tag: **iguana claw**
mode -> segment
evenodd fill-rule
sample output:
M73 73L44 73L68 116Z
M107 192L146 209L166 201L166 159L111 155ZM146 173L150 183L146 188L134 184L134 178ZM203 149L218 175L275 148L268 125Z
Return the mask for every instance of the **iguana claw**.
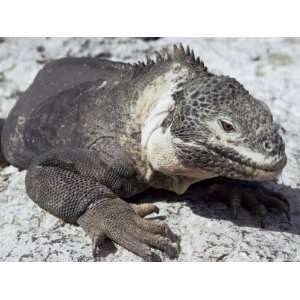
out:
M231 209L234 219L238 218L238 207L243 206L252 213L259 216L261 220L261 227L264 227L264 219L268 212L280 212L284 214L289 222L291 221L290 208L288 201L283 195L278 192L271 191L260 184L255 182L245 182L226 179L218 179L209 186L207 191L209 198L216 198L227 202Z

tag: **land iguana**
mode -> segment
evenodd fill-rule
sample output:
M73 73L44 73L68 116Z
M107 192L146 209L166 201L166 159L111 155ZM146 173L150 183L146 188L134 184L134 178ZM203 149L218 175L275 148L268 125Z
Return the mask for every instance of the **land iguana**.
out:
M90 58L62 58L48 63L38 74L32 84L20 98L6 120L1 121L2 131L1 138L2 160L21 169L28 169L25 181L27 193L33 201L48 212L68 223L81 226L92 239L94 256L105 239L109 239L148 261L162 260L153 249L159 249L173 259L177 257L179 252L178 238L161 219L143 218L159 209L151 203L139 204L130 204L131 197L151 188L165 189L181 195L195 182L213 178L207 192L224 195L236 218L238 207L242 204L263 218L269 209L284 212L289 218L289 204L283 196L263 187L259 182L276 179L286 164L285 146L279 130L267 105L253 97L236 79L211 73L189 47L175 46L173 51L164 50L156 54L156 58L134 64Z

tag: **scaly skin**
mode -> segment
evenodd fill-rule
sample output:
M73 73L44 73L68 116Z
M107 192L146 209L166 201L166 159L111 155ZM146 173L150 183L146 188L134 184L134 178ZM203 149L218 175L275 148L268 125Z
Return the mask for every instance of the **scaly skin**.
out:
M150 204L134 205L129 203L131 197L151 187L168 189L179 194L184 193L192 183L213 177L207 193L215 197L225 195L236 217L238 206L242 203L262 217L266 214L268 207L281 210L289 216L289 207L285 199L260 187L258 183L245 183L239 180L257 181L272 180L279 175L286 163L284 144L270 112L266 105L252 97L235 79L210 73L201 61L188 49L174 46L173 56L167 51L156 55L156 62L147 57L147 62L134 65L91 58L65 58L50 63L40 71L33 83L21 97L4 123L2 134L2 151L5 161L21 169L28 169L26 177L26 190L31 199L45 210L68 223L81 226L93 240L93 255L105 239L109 239L147 260L161 260L152 252L153 248L161 250L174 260L179 254L179 244L177 236L162 221L144 218L149 214L158 212L158 208Z

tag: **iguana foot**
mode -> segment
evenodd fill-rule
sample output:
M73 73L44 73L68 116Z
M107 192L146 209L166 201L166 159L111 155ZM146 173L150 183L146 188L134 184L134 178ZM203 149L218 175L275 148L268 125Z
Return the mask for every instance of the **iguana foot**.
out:
M222 178L223 179L216 179L208 188L208 194L209 198L217 198L215 199L225 200L231 209L235 220L238 216L239 208L243 206L252 213L259 216L261 221L261 225L264 229L264 218L268 212L283 213L287 217L288 221L291 221L290 212L290 207L288 202L283 195L278 192L271 191L257 182L247 182Z
M98 249L104 241L107 238L123 247L141 257L146 261L161 261L160 256L153 252L153 248L164 252L172 259L177 258L179 251L179 245L177 237L166 224L159 220L142 218L153 212L159 212L158 208L152 204L130 205L126 202L119 199L115 201L110 199L107 203L98 207L90 208L79 218L78 223L90 236L93 242L93 255L95 256Z

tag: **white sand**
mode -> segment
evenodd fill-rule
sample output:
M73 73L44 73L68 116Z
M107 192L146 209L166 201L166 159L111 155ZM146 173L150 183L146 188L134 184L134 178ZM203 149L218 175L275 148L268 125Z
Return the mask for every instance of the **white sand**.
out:
M104 54L111 53L111 59L132 62L145 57L145 53L150 54L164 46L169 46L175 42L189 44L204 61L211 71L236 77L254 96L265 101L271 108L275 117L286 129L287 152L289 160L281 179L284 185L280 187L289 199L292 207L293 225L288 225L283 217L271 215L267 219L267 226L265 230L260 229L258 219L251 217L246 211L242 211L237 222L233 222L229 212L223 204L215 202L209 205L194 195L186 195L179 200L166 202L167 199L158 199L157 203L170 226L182 237L180 261L213 261L217 260L234 261L299 260L300 228L300 211L298 186L300 181L299 161L300 157L299 131L300 127L300 39L163 39L147 43L137 39L100 39L77 38L23 39L6 39L0 46L0 116L5 117L17 99L19 93L25 90L43 65L37 61L69 55L78 56ZM14 167L7 167L0 172L0 261L88 261L93 260L91 256L91 244L89 239L80 228L67 225L38 208L25 194L24 183L25 171L19 173ZM110 254L102 260L117 261L135 261L140 259L122 248L114 254ZM45 48L44 57L35 49L41 45Z

